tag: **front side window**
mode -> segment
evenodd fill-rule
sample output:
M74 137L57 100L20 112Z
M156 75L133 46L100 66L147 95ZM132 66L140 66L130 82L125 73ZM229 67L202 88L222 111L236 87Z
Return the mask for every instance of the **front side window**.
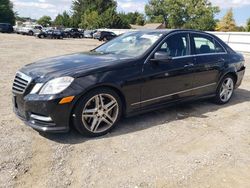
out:
M158 32L134 32L130 33L127 33L120 36L114 39L95 49L95 52L103 53L104 54L109 53L114 54L118 54L130 57L137 57L144 54L151 46L155 44L158 39L162 36L162 34Z
M207 36L199 35L194 35L193 37L195 52L197 54L205 54L218 53L225 52L222 46L211 37Z
M179 57L189 55L188 48L188 35L186 34L176 34L167 38L165 42L162 45L159 50L159 51L166 52L167 55L171 57Z

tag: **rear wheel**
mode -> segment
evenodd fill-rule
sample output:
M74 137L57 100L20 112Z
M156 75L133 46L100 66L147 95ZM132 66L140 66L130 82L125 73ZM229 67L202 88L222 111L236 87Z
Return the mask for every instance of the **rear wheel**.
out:
M28 34L28 35L33 36L34 34L34 32L33 31L29 31Z
M225 104L229 102L232 97L234 90L235 83L234 78L230 75L226 75L222 80L217 89L215 100L216 103L221 104Z
M80 100L76 106L74 113L74 125L77 130L83 135L92 137L96 136L100 136L105 134L109 132L116 124L119 120L121 115L122 109L122 104L120 99L116 92L110 89L106 88L99 88L90 92Z

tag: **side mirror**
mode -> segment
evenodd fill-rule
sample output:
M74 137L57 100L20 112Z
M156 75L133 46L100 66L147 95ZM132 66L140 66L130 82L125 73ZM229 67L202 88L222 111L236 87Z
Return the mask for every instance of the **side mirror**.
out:
M156 53L155 51L154 58L151 60L155 61L166 62L168 62L172 60L172 57L169 56L166 52L158 51Z

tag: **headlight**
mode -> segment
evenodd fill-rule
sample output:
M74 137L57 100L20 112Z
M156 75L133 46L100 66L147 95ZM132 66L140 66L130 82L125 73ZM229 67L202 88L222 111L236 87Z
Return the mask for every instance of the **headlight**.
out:
M74 78L66 76L67 77L61 77L53 79L49 81L44 85L39 93L40 94L45 94L43 95L50 94L57 94L61 92L70 86L71 83L73 82Z
M37 83L33 88L30 93L31 94L36 94L40 89L43 85L43 83Z

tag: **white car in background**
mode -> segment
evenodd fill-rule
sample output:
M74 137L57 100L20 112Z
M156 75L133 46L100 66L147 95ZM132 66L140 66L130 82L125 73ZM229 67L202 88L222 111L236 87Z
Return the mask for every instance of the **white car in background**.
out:
M24 26L18 29L18 33L25 35L29 35L32 36L36 33L37 33L43 29L44 28L40 25L28 25Z

